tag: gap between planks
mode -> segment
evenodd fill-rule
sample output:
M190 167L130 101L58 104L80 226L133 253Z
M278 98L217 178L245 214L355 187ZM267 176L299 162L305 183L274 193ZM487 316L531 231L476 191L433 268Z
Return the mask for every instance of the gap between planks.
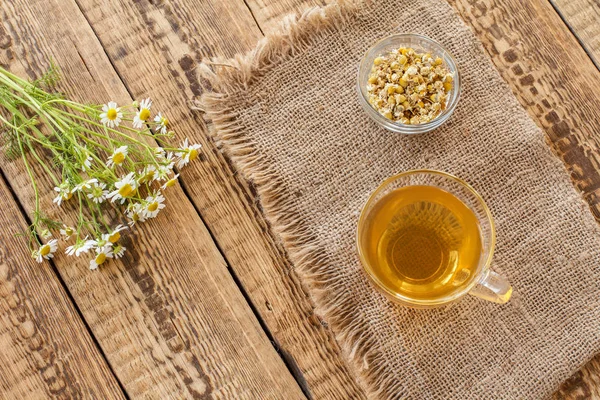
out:
M243 0L244 5L245 5L252 16L253 19L262 36L263 36L264 38L265 34L257 19L252 10L249 4L248 5L248 0Z
M268 327L231 265L210 227L206 222L200 211L192 200L192 198L184 182L182 182L181 187L185 197L189 200L202 222L205 226L213 242L224 261L231 276L268 339L307 399L312 400L313 398L306 380L301 370L296 363L294 359L283 351L274 337ZM114 62L108 54L97 33L95 28L91 23L82 8L79 0L74 0L75 3L92 31L102 46L104 52L114 71L130 96L134 97L132 91L114 64ZM108 361L104 353L83 316L78 306L72 297L66 285L63 281L53 263L51 264L61 283L67 292L78 314L82 319L86 327L100 351L104 359ZM252 16L253 20L263 37L266 36L246 0L243 0L244 4L248 9ZM19 209L24 213L23 207L18 201L14 192L3 175L2 176L10 190L13 197L18 203ZM110 368L120 387L129 399L124 389L122 382L120 382L111 367ZM30 223L29 218L26 222Z
M585 42L577 32L575 28L571 25L560 8L556 3L555 0L548 0L550 4L557 14L561 19L567 28L573 36L578 42L581 47L598 70L600 72L600 61L596 60L592 52L588 47ZM246 2L246 0L243 1Z

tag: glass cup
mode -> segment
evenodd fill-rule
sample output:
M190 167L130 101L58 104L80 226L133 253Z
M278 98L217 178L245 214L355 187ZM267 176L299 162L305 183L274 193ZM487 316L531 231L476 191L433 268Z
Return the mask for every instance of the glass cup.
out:
M506 279L490 269L495 243L495 228L491 212L479 194L466 182L448 173L432 170L412 170L391 177L384 181L370 197L363 208L359 219L357 233L357 246L360 259L366 274L379 290L392 300L401 304L417 308L436 307L455 301L468 293L485 300L502 304L510 300L512 288ZM391 283L385 281L388 276L382 275L379 263L386 263L385 259L381 259L369 255L369 248L381 248L381 240L368 234L375 232L372 228L374 223L373 215L381 211L385 204L398 204L408 198L410 191L414 189L440 193L460 206L470 217L478 232L480 245L471 260L471 265L459 267L469 271L469 279L452 281L453 285L458 282L450 291L434 298L421 297L409 295L393 288ZM414 240L418 235L411 225L407 232L398 240ZM385 220L379 229L388 231L391 223L402 224L397 215L389 222ZM426 244L419 254L425 254L431 259L439 248L429 249ZM402 277L394 275L394 269L390 268L393 278L403 286ZM397 203L388 203L389 194L395 196ZM404 259L401 263L410 267L412 260ZM419 289L419 280L411 282L414 288ZM396 253L388 252L384 254L416 254L414 253ZM436 207L435 202L426 204ZM396 249L396 244L389 244ZM455 279L456 274L450 279Z
M374 44L366 53L360 63L357 80L358 95L360 103L368 116L381 126L390 131L405 134L420 134L434 130L450 118L459 101L461 89L461 83L460 74L456 62L450 53L436 41L423 35L408 33L390 35ZM368 94L367 87L369 75L375 58L400 47L410 47L419 52L429 53L436 57L442 58L445 64L454 75L453 87L449 93L446 108L435 118L431 121L426 123L410 125L392 121L380 114L368 101Z

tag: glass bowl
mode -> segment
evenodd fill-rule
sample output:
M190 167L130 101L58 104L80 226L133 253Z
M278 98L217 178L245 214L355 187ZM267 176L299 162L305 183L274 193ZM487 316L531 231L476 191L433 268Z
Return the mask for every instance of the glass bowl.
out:
M434 130L448 120L456 107L460 97L461 86L460 75L455 61L451 54L437 42L425 36L417 34L405 33L391 35L379 41L367 51L360 64L358 74L358 90L359 100L365 111L374 121L389 131L407 134L420 134ZM405 124L388 119L379 113L368 101L368 94L367 90L368 78L375 58L400 47L411 47L417 52L431 53L433 57L440 57L453 75L453 87L448 95L446 107L439 115L430 122L419 124Z

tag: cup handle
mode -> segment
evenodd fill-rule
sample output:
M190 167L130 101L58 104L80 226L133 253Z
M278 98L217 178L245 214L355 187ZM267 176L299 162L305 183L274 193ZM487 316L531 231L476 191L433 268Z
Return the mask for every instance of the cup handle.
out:
M478 283L469 293L470 294L481 299L501 304L507 303L512 294L513 289L505 278L498 274L488 269Z

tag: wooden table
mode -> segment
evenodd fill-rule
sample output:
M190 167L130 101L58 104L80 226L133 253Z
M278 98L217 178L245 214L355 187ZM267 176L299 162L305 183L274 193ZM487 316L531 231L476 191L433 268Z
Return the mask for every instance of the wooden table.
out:
M311 0L0 0L0 63L13 72L33 78L42 74L52 58L64 73L59 89L79 101L105 102L110 99L122 103L151 96L157 109L163 110L175 124L177 134L203 144L202 160L182 172L182 188L169 193L169 206L161 217L136 229L134 250L121 262L111 262L100 271L90 272L86 262L58 255L52 263L39 265L32 261L23 240L12 235L28 224L34 200L22 163L1 160L0 211L0 399L66 398L112 398L365 399L365 394L347 368L333 333L313 312L313 305L278 240L270 232L254 191L239 176L209 138L201 116L190 109L191 102L202 94L205 84L195 69L202 58L217 55L230 56L251 49L284 15L324 1ZM596 217L600 218L600 107L600 6L594 0L504 0L449 0L459 14L471 26L519 100L545 132L558 155L562 157ZM567 381L556 394L556 398L600 398L600 356ZM42 202L48 206L52 200L47 190Z

